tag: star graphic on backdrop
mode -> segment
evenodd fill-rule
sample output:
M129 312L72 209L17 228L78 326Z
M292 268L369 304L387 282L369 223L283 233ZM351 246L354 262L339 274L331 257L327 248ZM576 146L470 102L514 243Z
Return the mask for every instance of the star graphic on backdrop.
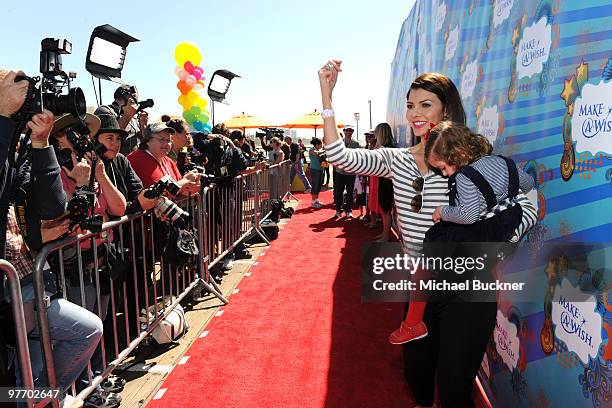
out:
M566 106L570 106L574 101L577 94L576 84L576 80L573 76L569 79L564 81L564 85L563 90L561 94L561 98L565 100Z
M582 88L583 84L587 82L588 78L588 64L582 62L578 67L576 70L576 79L578 87L578 88Z

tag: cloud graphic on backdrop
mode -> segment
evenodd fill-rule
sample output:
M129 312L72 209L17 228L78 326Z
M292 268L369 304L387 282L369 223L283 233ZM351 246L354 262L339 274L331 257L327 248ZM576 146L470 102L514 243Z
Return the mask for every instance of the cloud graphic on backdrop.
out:
M603 80L596 84L592 84L588 83L584 85L574 103L573 114L571 122L571 130L572 138L576 143L576 151L581 152L587 151L594 155L599 152L604 152L608 153L612 152L612 82L604 82Z
M548 60L552 43L552 32L551 25L547 22L547 18L545 15L534 24L524 29L523 35L518 45L518 51L516 67L519 80L525 77L529 77L542 72L544 65Z
M188 42L182 42L175 47L174 55L177 65L175 72L179 79L177 87L181 93L178 99L178 103L183 107L183 117L192 128L198 131L211 131L212 127L209 123L210 113L206 108L208 102L202 94L205 89L204 69L200 65L202 61L202 56L199 49L195 44Z

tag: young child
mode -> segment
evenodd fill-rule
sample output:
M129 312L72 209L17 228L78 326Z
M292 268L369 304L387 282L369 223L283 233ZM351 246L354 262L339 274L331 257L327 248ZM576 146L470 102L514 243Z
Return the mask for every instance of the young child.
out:
M435 223L426 234L425 242L517 242L537 220L536 210L523 193L530 191L535 186L532 177L517 167L512 160L501 156L491 156L492 146L485 137L471 132L465 125L449 122L441 122L431 130L425 146L425 159L429 166L440 171L449 178L449 205L437 207L432 216ZM392 344L401 344L424 337L428 334L423 319L426 301L411 301L407 315L401 326L390 335L389 340ZM426 271L420 270L415 273L415 278L421 278ZM522 221L523 211L527 212L529 216L527 221Z

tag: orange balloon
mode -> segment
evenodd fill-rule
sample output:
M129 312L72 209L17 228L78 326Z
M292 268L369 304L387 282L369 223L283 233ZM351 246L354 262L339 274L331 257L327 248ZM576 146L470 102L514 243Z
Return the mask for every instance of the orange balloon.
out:
M189 86L185 81L181 80L177 83L177 87L180 91L182 95L187 95L191 89L192 87L193 86Z

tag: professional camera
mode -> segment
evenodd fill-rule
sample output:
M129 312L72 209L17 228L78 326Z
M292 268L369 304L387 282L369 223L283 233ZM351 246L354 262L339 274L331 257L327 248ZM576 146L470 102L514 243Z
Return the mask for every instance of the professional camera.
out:
M67 204L68 216L71 222L70 229L77 225L82 229L97 233L102 232L103 218L101 215L95 214L90 215L90 211L93 207L93 192L86 189L77 189L70 200Z
M257 150L257 156L253 159L257 162L266 162L267 160L266 152L263 150Z
M145 190L144 196L149 199L159 198L165 191L174 196L180 191L180 186L176 183L168 176L165 176L156 183Z
M77 121L77 123L67 129L66 134L69 141L75 150L78 160L84 157L87 152L94 152L98 157L102 157L107 151L106 147L101 143L96 140L92 141L87 137L89 130L83 121ZM58 161L60 165L72 170L73 166L71 154L72 153L70 149L62 149L58 155Z
M29 84L24 104L12 117L16 122L24 124L31 119L33 115L47 109L57 116L65 113L69 113L83 120L86 112L86 102L83 91L79 87L71 88L69 83L76 77L75 73L65 73L62 69L62 63L61 54L71 54L72 44L64 39L45 38L41 43L40 62L40 70L42 77L17 76L15 81L27 80ZM68 89L67 94L61 94L64 87Z
M133 101L137 101L137 90L135 86L129 86L129 88L120 88L119 95L124 98L128 99L132 99ZM154 99L147 99L143 101L136 102L139 106L137 111L141 111L145 109L150 108L154 106Z
M163 219L165 218L166 220L180 228L186 228L190 215L171 200L164 196L161 196L158 200L155 206L154 211L157 217Z

